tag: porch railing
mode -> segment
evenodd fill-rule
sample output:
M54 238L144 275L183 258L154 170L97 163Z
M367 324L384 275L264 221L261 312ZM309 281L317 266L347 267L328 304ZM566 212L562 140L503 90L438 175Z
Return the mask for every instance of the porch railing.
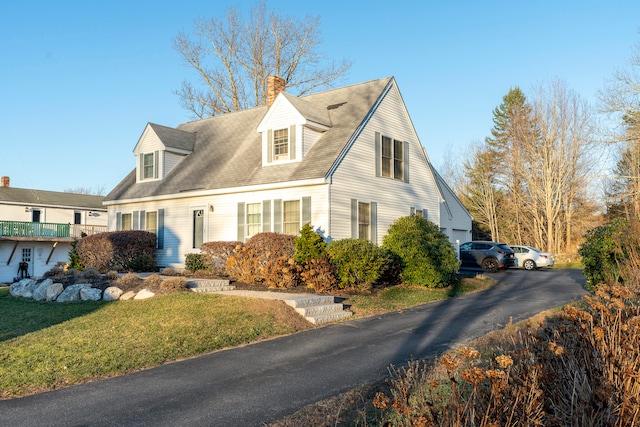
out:
M87 235L108 231L106 226L99 226L76 224L43 223L39 222L30 222L8 221L0 220L0 237L20 237L43 238L80 238L84 232Z

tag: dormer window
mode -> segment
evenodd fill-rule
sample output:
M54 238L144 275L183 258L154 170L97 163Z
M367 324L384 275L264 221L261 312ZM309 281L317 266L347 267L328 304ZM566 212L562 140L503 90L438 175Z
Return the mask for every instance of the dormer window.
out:
M284 129L274 130L273 137L273 145L274 161L285 160L289 160L289 144L288 129Z
M159 175L159 151L154 151L156 152L140 154L140 181L146 180L157 179Z

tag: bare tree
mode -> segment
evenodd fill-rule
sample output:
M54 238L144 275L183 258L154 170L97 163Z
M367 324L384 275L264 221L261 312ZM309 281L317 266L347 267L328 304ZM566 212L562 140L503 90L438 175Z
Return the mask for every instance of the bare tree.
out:
M89 195L104 196L106 193L106 188L103 184L103 186L97 187L96 188L82 187L68 188L63 191L66 193L71 193L76 194Z
M230 8L222 18L196 19L193 38L181 31L174 39L172 44L186 64L196 70L197 84L185 79L181 89L176 91L182 105L198 119L267 104L266 79L270 74L285 79L287 89L298 95L306 94L317 88L327 87L344 76L351 66L351 62L344 60L340 62L327 61L319 49L320 43L319 18L306 18L303 22L267 11L266 1L260 1L251 10L246 22L237 6Z

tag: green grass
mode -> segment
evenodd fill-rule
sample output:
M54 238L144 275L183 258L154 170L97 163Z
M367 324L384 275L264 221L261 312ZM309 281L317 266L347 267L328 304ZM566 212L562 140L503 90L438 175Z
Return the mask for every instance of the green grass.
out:
M0 399L53 389L94 379L116 375L211 351L280 335L292 333L305 328L301 320L289 315L286 308L279 302L187 293L179 293L141 301L62 303L46 303L17 299L8 295L8 288L1 288L0 296Z
M54 389L91 380L113 376L220 349L308 329L312 326L280 301L275 301L193 293L177 293L140 301L61 303L42 302L10 297L8 287L0 288L0 398L10 398ZM493 283L489 278L465 278L455 287L436 289L397 286L386 289L376 296L350 296L344 303L350 306L358 317L400 309L486 288Z
M434 289L430 288L422 287L396 286L385 289L378 294L370 296L366 295L358 295L350 296L344 303L350 305L355 314L359 316L366 316L387 311L403 309L417 305L431 302L485 289L492 285L494 281L486 276L481 275L471 278L464 278L457 284L451 287Z

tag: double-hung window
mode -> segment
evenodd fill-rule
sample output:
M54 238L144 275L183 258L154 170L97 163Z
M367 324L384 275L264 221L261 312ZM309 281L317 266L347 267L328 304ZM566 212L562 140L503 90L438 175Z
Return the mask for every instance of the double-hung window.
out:
M301 219L300 208L300 200L294 200L290 201L283 201L283 230L284 234L293 235L298 235L301 228L300 219Z
M370 204L368 203L358 202L358 239L370 240Z
M283 129L273 130L273 157L274 161L283 160L289 160L289 140L288 129Z
M146 180L157 179L159 175L159 161L160 153L157 151L153 152L140 154L139 161L139 180L142 181Z
M154 212L146 212L145 217L145 230L152 233L157 234L157 212L153 211Z
M408 153L407 150L407 143L380 134L376 132L376 176L384 177L402 181L408 181L407 168Z
M261 213L261 203L246 203L246 237L250 237L261 232L261 226L262 222Z
M132 230L132 214L130 213L123 213L121 217L121 230Z
M377 244L377 202L364 202L356 199L351 199L351 237L355 239L362 239L370 241Z

